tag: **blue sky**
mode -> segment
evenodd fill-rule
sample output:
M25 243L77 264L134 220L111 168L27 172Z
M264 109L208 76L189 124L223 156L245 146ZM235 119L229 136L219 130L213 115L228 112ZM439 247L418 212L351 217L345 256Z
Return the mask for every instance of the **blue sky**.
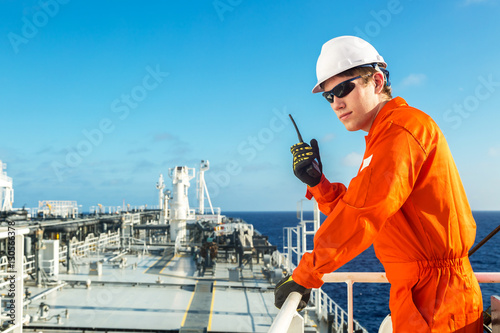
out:
M7 173L14 179L15 207L36 207L39 200L76 200L84 210L99 203L109 206L157 204L156 182L160 173L167 174L169 169L179 164L197 168L200 160L207 159L212 166L206 177L213 203L225 211L294 210L306 188L292 173L289 147L298 141L287 114L293 115L305 139L318 138L325 172L329 180L347 183L357 172L364 149L364 132L347 132L322 97L310 93L316 81L315 66L322 44L331 38L342 35L358 35L372 43L389 65L394 96L400 96L435 119L447 138L473 210L499 210L500 142L497 135L500 116L499 23L500 5L497 0L422 1L259 1L237 0L198 1L93 1L59 0L21 1L1 0L0 21L0 105L2 126L0 130L0 160L7 164ZM193 180L191 194L195 193Z

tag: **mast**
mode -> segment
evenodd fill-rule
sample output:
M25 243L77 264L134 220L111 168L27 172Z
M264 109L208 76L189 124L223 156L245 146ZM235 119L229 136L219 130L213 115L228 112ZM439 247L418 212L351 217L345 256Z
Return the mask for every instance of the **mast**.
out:
M198 214L204 214L204 204L205 196L204 198L205 190L205 183L204 174L209 168L209 161L207 160L202 160L200 164L199 174L198 187L198 192L199 210Z
M7 173L2 170L6 169L6 165L0 159L0 211L6 212L12 210L12 205L14 200L14 196L13 183L12 178L7 176Z

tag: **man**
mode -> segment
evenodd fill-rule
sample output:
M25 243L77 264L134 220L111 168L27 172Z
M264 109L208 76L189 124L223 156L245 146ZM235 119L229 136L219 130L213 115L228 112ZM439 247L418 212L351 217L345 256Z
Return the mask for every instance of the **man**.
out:
M312 93L322 92L342 124L350 131L366 130L366 149L360 169L347 188L342 184L329 182L323 174L316 140L292 146L295 175L308 185L306 197L316 199L320 209L327 217L315 235L313 252L304 254L293 275L282 280L276 287L276 304L279 308L290 291L297 291L304 295L301 309L305 306L310 288L318 288L323 284L322 275L334 271L373 244L377 256L384 266L388 280L391 284L390 307L394 332L482 332L482 299L480 289L469 262L468 251L474 242L476 226L456 167L445 139L435 122L423 112L411 107L400 97L392 98L388 74L384 60L370 44L358 37L342 36L331 40L324 44L317 63L318 82Z

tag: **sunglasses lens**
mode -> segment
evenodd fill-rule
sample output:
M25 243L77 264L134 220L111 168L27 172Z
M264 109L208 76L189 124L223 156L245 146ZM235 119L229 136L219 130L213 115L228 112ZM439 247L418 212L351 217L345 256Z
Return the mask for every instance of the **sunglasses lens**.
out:
M332 92L330 90L329 92L325 92L322 94L329 103L333 103L334 96Z
M334 87L333 89L327 92L324 92L323 95L325 98L329 103L333 103L334 99L334 96L340 98L347 96L355 87L355 84L351 81L347 81L349 82L343 82Z
M347 82L344 82L338 85L332 90L334 90L333 92L336 97L341 98L346 96L355 88L355 84L351 81Z

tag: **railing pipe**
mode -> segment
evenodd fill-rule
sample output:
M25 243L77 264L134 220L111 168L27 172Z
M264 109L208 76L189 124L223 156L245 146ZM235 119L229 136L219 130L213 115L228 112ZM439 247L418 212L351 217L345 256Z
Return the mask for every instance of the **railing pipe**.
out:
M293 248L295 255L297 264L300 261L301 257L301 253L300 248L301 250L300 233L300 226L299 226L292 228L292 232L295 236L295 245Z
M301 293L295 292L291 292L287 298L278 314L274 320L268 333L286 333L288 330L294 316L298 315L297 311L297 307L302 297Z
M9 328L6 329L1 331L3 333L7 333L11 332L22 331L22 325L28 323L30 319L30 317L28 316L23 317L25 318L21 318L21 322L9 327Z
M34 301L43 297L45 297L49 294L55 291L63 288L67 283L65 282L61 282L61 283L54 287L46 290L24 301L23 305L25 306L30 304Z
M346 282L352 279L352 282L365 283L388 283L385 272L335 272L323 275L323 281L326 283L331 283ZM500 283L500 272L476 272L475 275L479 283Z
M479 273L475 273L477 279L479 283L499 283L500 281L500 273L488 272L477 272Z
M315 298L314 296L315 301L316 311L318 317L322 316L321 315L321 293L320 289L317 289L313 291L315 294Z
M354 281L350 280L347 280L346 283L347 283L348 295L348 332L353 332L354 327L353 322L353 287Z
M335 272L333 273L329 273L324 275L322 279L326 283L331 283L346 282L352 279L352 282L367 283L388 283L385 272Z
M385 273L377 272L355 272L357 273L349 272L336 272L323 275L323 280L325 283L330 282L343 282L347 283L348 293L348 332L353 333L353 286L354 282L365 283L388 283ZM500 283L500 273L494 272L477 272L475 275L479 283Z

